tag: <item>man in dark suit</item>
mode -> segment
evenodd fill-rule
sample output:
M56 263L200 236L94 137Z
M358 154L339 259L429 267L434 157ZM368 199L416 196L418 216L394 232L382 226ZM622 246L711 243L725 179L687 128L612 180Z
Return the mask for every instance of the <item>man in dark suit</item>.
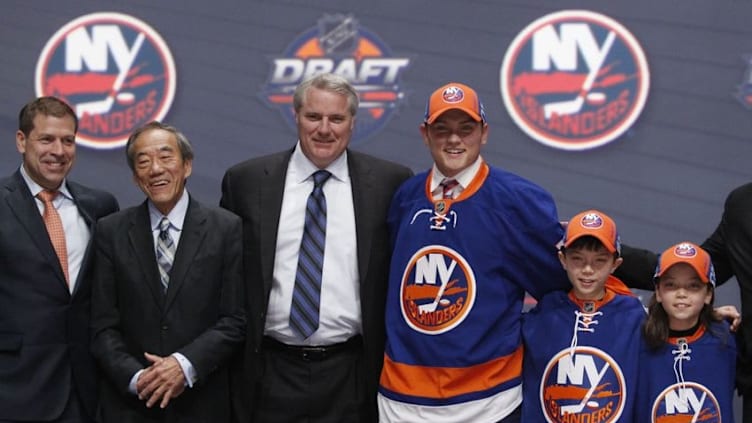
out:
M737 391L743 398L743 422L752 423L752 323L752 258L752 184L746 184L733 190L726 199L722 218L716 229L700 246L710 254L716 273L716 280L719 285L735 276L740 287L742 323L737 338L738 359L737 364ZM616 275L632 286L648 289L652 289L653 274L657 263L657 255L650 251L625 246L623 251L624 261L622 268L617 270ZM734 317L732 313L724 313L725 317L730 319Z
M290 150L240 163L228 170L223 180L221 205L241 216L243 221L244 265L249 304L246 355L248 399L255 422L371 422L377 420L376 393L384 349L384 305L390 253L385 217L393 191L413 173L405 167L356 152L348 149L358 107L357 92L343 77L323 73L298 85L293 98L299 142ZM320 297L308 305L316 316L308 320L308 333L300 327L296 312L298 265L310 257L303 253L308 222L304 223L313 192L323 190L326 206L325 242L321 244L323 261L319 263L320 289L310 297ZM325 176L322 189L317 178L322 172Z
M96 408L96 366L89 352L89 325L91 294L89 241L97 219L118 209L117 202L111 194L85 187L66 179L75 159L77 117L69 106L57 98L41 97L25 105L19 114L19 128L16 134L16 146L24 158L20 169L0 182L0 320L0 422L91 422ZM57 236L50 236L43 215L47 207L42 199L46 190L52 198L50 214L56 216L63 229Z
M233 353L240 349L245 333L245 320L243 304L241 226L240 219L225 210L206 207L188 195L184 185L192 170L193 152L188 140L173 127L157 122L151 122L133 133L127 142L126 153L136 183L148 198L144 203L102 219L97 228L92 317L92 349L105 374L101 399L101 419L105 422L212 422L230 422L230 364Z

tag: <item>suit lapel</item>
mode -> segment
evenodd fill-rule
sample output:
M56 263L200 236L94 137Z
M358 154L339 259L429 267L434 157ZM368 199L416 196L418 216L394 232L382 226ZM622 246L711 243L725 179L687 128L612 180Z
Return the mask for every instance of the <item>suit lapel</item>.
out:
M275 160L269 162L264 168L263 181L258 181L260 187L257 207L261 210L260 229L259 227L260 239L259 245L270 247L261 249L261 259L264 288L264 298L268 298L272 286L277 235L287 170L293 149L285 154L275 156Z
M170 274L170 279L167 291L167 297L164 310L168 310L188 277L188 271L195 257L207 234L209 229L206 224L207 218L207 211L197 202L190 198L189 204L184 221L182 230L175 255L175 259Z
M358 264L358 270L360 277L360 283L363 283L363 278L368 274L368 270L372 238L372 231L369 227L373 224L371 212L374 206L370 201L373 197L372 192L374 183L370 167L367 161L362 159L358 154L348 150L348 168L351 181L351 185L356 226L356 237ZM365 303L366 299L361 298L361 303ZM361 288L360 293L365 292Z
M46 262L50 263L60 283L60 287L65 289L68 293L68 288L63 271L53 247L37 205L21 175L20 171L16 171L11 183L7 187L11 192L6 201L20 223L27 231L33 241L39 249Z
M128 231L129 240L132 248L132 252L137 259L140 268L144 275L143 281L145 282L160 310L163 309L164 297L160 280L159 272L157 266L155 249L148 209L146 201L142 205L135 209L131 216L130 227Z

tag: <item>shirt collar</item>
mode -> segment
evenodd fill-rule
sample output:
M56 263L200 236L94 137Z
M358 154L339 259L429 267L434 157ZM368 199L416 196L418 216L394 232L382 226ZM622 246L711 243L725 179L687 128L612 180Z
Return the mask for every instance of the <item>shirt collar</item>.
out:
M300 144L299 140L289 162L288 172L292 175L293 179L296 183L301 183L310 178L313 173L320 169L309 160L303 153ZM331 173L333 177L341 181L345 181L349 178L349 173L347 165L347 150L346 150L328 166L324 169Z
M20 166L20 172L30 191L33 197L35 197L42 191L46 189L44 188L33 180L26 171L23 165ZM74 200L70 192L67 187L67 182L65 177L57 191L61 194L67 199Z
M482 161L482 157L479 155L475 162L455 175L452 179L455 179L463 189L467 188L476 176L480 168ZM439 188L440 183L446 178L439 170L435 163L434 164L432 170L431 186L430 187L432 193Z
M181 196L181 197L171 211L166 216L170 222L171 226L175 228L178 231L182 231L183 226L189 202L189 196L185 187ZM163 216L163 215L150 200L147 201L152 231L158 230L160 222Z

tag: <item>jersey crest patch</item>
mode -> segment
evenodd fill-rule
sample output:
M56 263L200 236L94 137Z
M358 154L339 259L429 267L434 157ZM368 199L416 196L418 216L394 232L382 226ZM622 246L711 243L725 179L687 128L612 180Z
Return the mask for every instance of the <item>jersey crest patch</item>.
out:
M440 245L424 246L412 256L403 273L400 291L401 309L403 317L408 325L415 330L424 334L435 335L450 331L464 320L474 305L477 286L474 273L465 259L453 249Z

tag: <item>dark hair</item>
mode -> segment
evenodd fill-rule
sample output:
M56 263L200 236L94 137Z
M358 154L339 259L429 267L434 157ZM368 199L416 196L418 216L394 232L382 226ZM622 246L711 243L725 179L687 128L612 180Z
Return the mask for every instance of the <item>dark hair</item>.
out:
M353 86L343 77L335 74L327 73L323 73L314 76L302 82L296 88L293 97L293 103L294 109L297 113L302 106L308 91L311 88L316 88L338 94L346 97L348 102L348 109L352 116L356 115L359 105L359 100L357 92Z
M19 114L19 129L27 138L34 128L34 120L37 115L41 114L47 116L52 116L62 118L69 115L74 121L74 132L77 132L78 126L78 119L72 108L62 100L56 97L50 96L46 96L37 98L26 104L21 110Z
M592 251L596 252L602 249L608 251L608 249L603 245L602 241L593 236L587 235L576 239L567 247L561 247L561 252L566 255L568 250L583 250ZM613 254L615 259L619 257L618 251Z
M668 314L663 307L657 300L655 291L650 298L648 309L648 315L644 322L642 330L646 343L650 349L658 349L666 343L669 337L670 331ZM711 300L709 304L704 304L699 316L699 321L709 332L715 336L725 340L725 335L712 330L712 323L719 321L714 314L713 306L714 300L714 290L712 284L707 284L707 288L711 294ZM661 279L657 279L655 289L657 289Z
M193 150L191 145L187 138L176 128L158 121L152 121L136 129L129 137L127 141L125 150L128 164L131 170L135 170L135 158L132 149L133 144L138 137L143 133L149 130L155 129L159 129L167 131L171 133L176 137L181 156L183 161L192 160L194 156Z

